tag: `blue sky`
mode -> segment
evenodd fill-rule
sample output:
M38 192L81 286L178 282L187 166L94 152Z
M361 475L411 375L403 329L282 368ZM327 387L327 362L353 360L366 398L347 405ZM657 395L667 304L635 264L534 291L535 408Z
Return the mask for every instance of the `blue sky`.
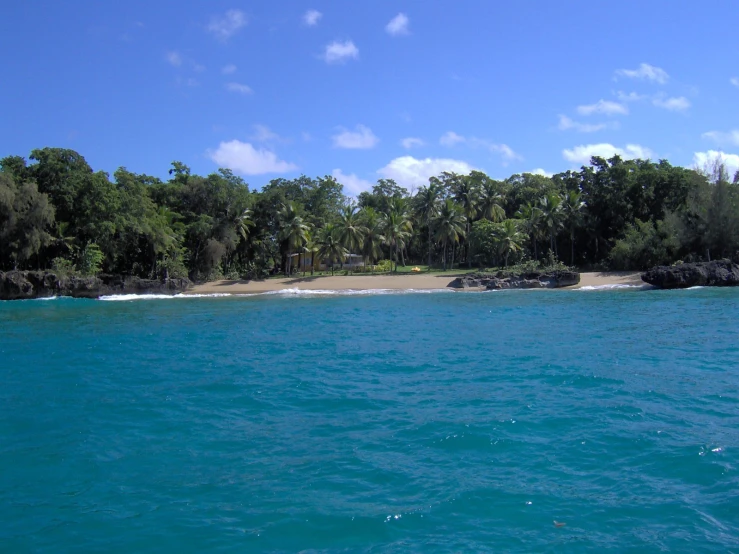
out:
M71 148L84 155L93 168L111 172L122 165L132 171L165 177L171 161L181 160L203 175L225 165L243 176L252 187L260 187L274 177L334 174L351 195L367 188L380 177L392 178L412 190L443 170L465 172L475 167L499 179L524 171L553 173L582 166L591 155L662 158L690 167L721 151L730 166L739 168L739 36L736 32L739 8L735 1L622 1L615 3L584 1L495 2L491 0L208 2L143 1L111 2L15 2L4 7L0 25L3 77L0 87L0 155L28 155L32 148L51 146Z

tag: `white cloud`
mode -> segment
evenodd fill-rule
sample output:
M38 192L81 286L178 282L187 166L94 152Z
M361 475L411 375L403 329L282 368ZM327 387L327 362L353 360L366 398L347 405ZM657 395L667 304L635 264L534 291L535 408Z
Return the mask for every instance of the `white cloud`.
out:
M441 145L448 146L453 146L459 143L465 142L466 138L450 130L440 137L439 142Z
M208 157L221 167L227 168L244 175L259 175L269 173L284 173L293 171L298 168L293 164L279 159L274 152L261 148L256 149L249 143L242 142L238 140L233 140L228 142L221 142L216 150L207 152Z
M617 127L616 122L592 124L583 123L575 121L564 115L560 115L558 127L561 130L574 130L580 132L587 133L599 131L608 128Z
M203 72L207 69L206 68L204 65L196 63L196 64L193 65L193 70L196 72Z
M453 172L461 174L467 174L475 168L463 161L459 160L439 158L433 158L417 159L411 156L403 156L394 159L377 172L382 177L395 180L400 185L408 188L426 186L430 177L439 175L443 171Z
M356 125L356 131L350 131L345 129L332 137L334 148L353 149L369 149L374 147L380 140L375 136L369 128L363 125Z
M739 169L739 155L735 154L728 154L721 151L710 150L705 152L695 152L694 155L693 162L697 169L701 170L712 165L714 161L718 160L723 163L728 173L729 179L732 180L734 175Z
M608 143L600 143L576 146L572 149L564 149L562 153L565 160L584 165L589 163L591 157L595 156L607 159L617 155L624 159L645 159L652 158L653 154L651 150L636 144L628 144L624 148L620 148Z
M228 64L221 69L221 73L225 75L234 74L237 70L237 66L233 64Z
M730 84L731 84L736 87L739 87L739 77L734 77L729 80Z
M165 54L165 60L171 65L177 67L181 66L183 62L182 57L177 51L170 51Z
M511 160L519 160L524 159L507 145L505 144L489 144L488 147L491 152L498 153L503 157L504 161L503 165L507 165L507 162Z
M452 131L449 131L440 137L439 144L450 147L460 143L464 143L473 148L483 148L502 156L504 167L511 160L517 160L524 159L506 144L500 143L493 143L487 140L474 137L464 137Z
M634 70L622 69L616 71L616 75L622 77L652 81L660 84L664 84L668 81L669 76L663 69L645 63L641 63L639 68Z
M541 168L537 168L527 172L535 175L539 175L547 177L552 177L553 175L554 174L545 171L545 170Z
M386 25L385 29L387 33L393 36L405 35L409 33L408 29L409 21L408 17L404 13L399 13Z
M635 92L626 93L620 90L616 92L617 98L622 102L634 102L643 100L649 97L646 95L641 95Z
M225 41L235 34L241 28L247 24L247 16L240 10L233 9L227 11L223 16L213 17L207 28L218 40Z
M255 133L249 138L258 142L268 142L280 140L280 136L272 131L269 127L259 124L254 124Z
M346 192L352 196L357 196L362 192L371 190L373 184L366 180L360 178L353 174L344 174L341 169L334 169L331 174L338 182L344 186Z
M583 115L591 115L596 113L608 115L614 115L618 114L625 115L629 113L628 109L625 105L614 102L601 99L594 104L577 106L577 112Z
M312 137L310 133L304 131L302 132L301 133L301 137L304 142L310 142L312 141Z
M401 140L401 144L404 148L409 149L422 146L425 144L423 140L419 138L413 137L408 137Z
M234 92L242 94L250 94L254 91L247 85L233 82L226 84L226 89L231 92Z
M684 97L674 97L666 98L658 96L653 99L653 105L665 109L672 111L686 111L691 105L690 101Z
M728 144L732 145L739 146L739 130L733 130L728 132L712 131L707 132L702 134L702 138L711 140L719 144Z
M343 63L351 59L358 59L359 55L359 50L350 39L346 41L334 41L326 46L323 58L326 63Z
M303 23L308 26L313 26L317 25L323 14L315 9L307 10L303 17Z

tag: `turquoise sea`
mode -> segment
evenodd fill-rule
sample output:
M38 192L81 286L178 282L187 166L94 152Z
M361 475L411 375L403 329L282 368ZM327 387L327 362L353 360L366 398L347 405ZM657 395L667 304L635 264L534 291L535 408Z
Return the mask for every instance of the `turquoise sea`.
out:
M242 298L184 298L107 301L63 299L0 303L0 552L19 552L538 552L739 552L739 290L702 289L657 291L631 290L511 291L487 293L281 294Z

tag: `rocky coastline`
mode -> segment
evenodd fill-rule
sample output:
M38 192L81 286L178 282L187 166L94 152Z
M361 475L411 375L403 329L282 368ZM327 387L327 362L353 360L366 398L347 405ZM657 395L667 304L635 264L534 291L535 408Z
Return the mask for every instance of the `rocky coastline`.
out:
M580 281L580 274L573 271L534 272L517 274L512 274L502 271L495 273L476 273L456 278L448 286L452 288L462 289L485 290L524 289L559 288L577 285Z
M105 274L92 277L68 276L49 271L10 271L0 273L0 300L10 300L44 298L56 296L67 296L77 298L97 298L108 295L133 294L176 294L186 291L192 284L188 279L150 280L137 277Z
M728 260L716 260L718 261L679 264L672 266L656 266L645 272L641 277L643 281L660 289L678 289L699 286L739 286L739 265Z

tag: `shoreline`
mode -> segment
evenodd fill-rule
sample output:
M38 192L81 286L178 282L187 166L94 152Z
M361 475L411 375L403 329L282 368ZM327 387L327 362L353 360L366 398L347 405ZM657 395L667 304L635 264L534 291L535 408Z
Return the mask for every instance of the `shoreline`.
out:
M388 275L330 275L277 278L260 281L237 281L225 280L213 281L194 286L182 294L258 294L290 290L313 291L321 290L334 291L355 290L359 291L378 290L438 290L447 289L449 284L456 278L467 273L449 271L448 273ZM580 284L568 287L563 287L558 290L569 290L587 287L598 287L620 285L641 286L646 284L641 280L641 272L625 271L611 271L607 272L590 272L580 273Z

